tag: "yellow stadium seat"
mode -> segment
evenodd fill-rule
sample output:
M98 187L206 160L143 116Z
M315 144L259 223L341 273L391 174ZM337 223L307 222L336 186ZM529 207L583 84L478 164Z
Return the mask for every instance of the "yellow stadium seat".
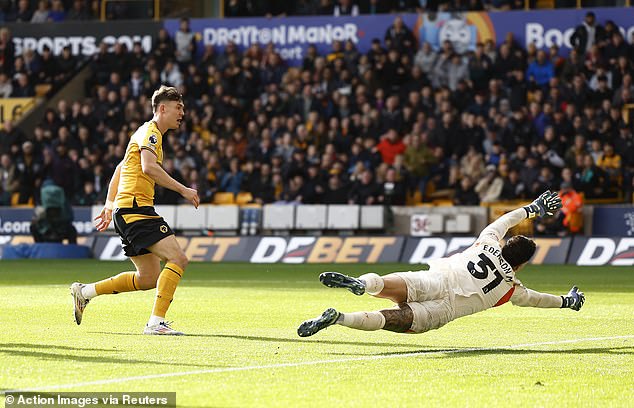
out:
M226 205L235 204L235 201L234 194L229 192L218 192L214 195L213 204L220 205Z
M11 198L10 203L12 207L25 207L30 208L34 207L34 202L33 197L29 197L28 202L25 204L21 204L19 203L20 193L16 192L11 195Z
M432 202L434 206L453 206L453 201L450 199L434 199Z
M249 192L239 192L237 196L235 202L236 200L236 204L241 205L249 204L254 200L253 195Z

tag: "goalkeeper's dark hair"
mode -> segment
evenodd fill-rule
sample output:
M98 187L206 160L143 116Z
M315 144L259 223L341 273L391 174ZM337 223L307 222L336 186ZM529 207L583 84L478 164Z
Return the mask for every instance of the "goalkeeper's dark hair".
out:
M521 265L527 262L534 255L536 248L535 242L528 238L522 235L517 235L510 238L506 243L502 249L502 256L511 266L514 270Z
M183 98L179 91L175 87L171 87L163 85L153 93L151 102L153 112L156 112L158 107L162 102L167 101L173 101L182 102Z

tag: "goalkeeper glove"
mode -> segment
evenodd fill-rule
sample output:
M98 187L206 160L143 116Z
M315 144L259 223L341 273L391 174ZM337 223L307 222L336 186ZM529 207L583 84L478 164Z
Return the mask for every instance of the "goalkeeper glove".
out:
M585 297L583 292L579 292L577 286L573 286L573 287L566 296L562 296L562 304L561 308L571 308L572 310L579 311L583 305L585 301Z
M527 213L527 218L542 217L546 215L550 216L554 215L556 211L560 209L562 206L561 198L559 197L557 192L545 191L547 192L542 193L538 198L529 205L524 207L524 208Z

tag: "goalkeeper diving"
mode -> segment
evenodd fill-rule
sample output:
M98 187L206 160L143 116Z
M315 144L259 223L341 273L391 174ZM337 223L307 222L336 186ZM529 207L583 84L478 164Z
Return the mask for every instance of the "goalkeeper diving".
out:
M368 273L356 278L336 272L325 272L320 275L320 281L326 286L336 288L346 288L356 295L368 294L380 298L390 299L395 303L395 307L378 311L342 313L330 307L319 317L303 322L297 330L300 337L308 337L327 327L337 324L347 327L366 331L385 330L402 333L420 333L439 328L453 320L510 302L515 306L546 308L569 308L578 312L584 304L585 296L575 285L566 295L560 296L539 292L526 288L515 276L535 253L536 246L533 240L521 235L511 237L503 246L500 242L509 229L528 218L553 216L562 206L560 198L556 192L546 191L530 204L503 215L483 230L473 245L462 252L448 257L430 261L428 271L399 272L381 276L374 273Z

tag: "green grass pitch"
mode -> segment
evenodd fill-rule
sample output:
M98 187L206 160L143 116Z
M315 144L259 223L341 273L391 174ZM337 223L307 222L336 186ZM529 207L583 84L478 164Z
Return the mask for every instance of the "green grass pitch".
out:
M68 285L75 280L93 281L133 268L131 263L87 261L0 261L0 388L95 392L176 391L178 407L345 407L350 406L405 407L410 406L535 407L634 406L634 271L628 267L615 267L531 266L517 276L532 289L563 295L576 283L588 299L582 311L521 308L508 305L454 321L439 330L417 335L357 331L335 326L306 339L297 337L296 326L331 306L343 311L375 310L391 305L386 301L321 286L317 277L325 269L358 275L371 270L381 274L412 268L406 265L304 265L190 264L167 317L189 336L172 338L140 335L153 304L153 291L98 297L87 307L81 327L73 323Z

